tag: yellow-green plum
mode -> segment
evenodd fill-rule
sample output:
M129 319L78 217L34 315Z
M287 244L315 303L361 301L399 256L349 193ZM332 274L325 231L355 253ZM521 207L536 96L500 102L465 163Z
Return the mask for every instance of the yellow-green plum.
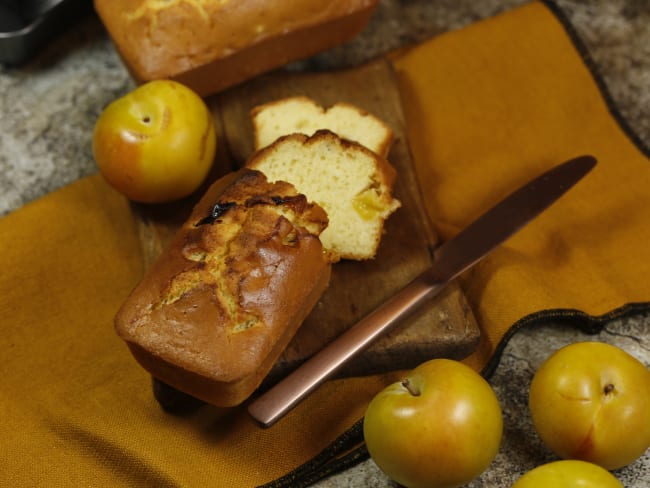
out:
M366 445L373 460L386 475L408 488L450 488L460 486L479 476L490 464L499 450L503 431L502 411L494 392L485 379L472 369L460 362L446 359L435 359L422 364L406 375L403 380L389 386L375 396L367 408L363 426Z
M189 195L203 183L213 163L217 142L212 116L205 103L197 94L182 84L168 80L155 80L140 86L108 105L103 111L96 122L93 134L93 154L99 170L109 184L132 200L145 203L158 203L176 200Z
M555 352L542 364L533 377L529 394L529 405L533 423L543 442L561 458L582 460L597 464L609 470L614 470L633 462L644 453L650 445L650 371L638 360L620 348L609 344L597 342L579 342L564 347Z
M611 473L598 465L578 460L563 460L548 463L537 467L526 473L513 484L511 488L623 488L623 484Z

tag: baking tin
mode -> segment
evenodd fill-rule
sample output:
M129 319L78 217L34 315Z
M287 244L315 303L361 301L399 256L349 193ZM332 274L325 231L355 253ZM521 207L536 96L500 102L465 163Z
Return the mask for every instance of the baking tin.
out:
M0 0L0 63L11 65L21 64L29 60L55 37L71 27L84 15L92 11L92 0Z

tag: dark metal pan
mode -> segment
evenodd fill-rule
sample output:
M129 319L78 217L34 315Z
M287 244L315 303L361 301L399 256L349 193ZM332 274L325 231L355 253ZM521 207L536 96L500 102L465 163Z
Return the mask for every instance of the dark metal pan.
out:
M12 65L21 64L27 61L55 37L71 27L84 15L92 10L92 0L0 0L0 63Z

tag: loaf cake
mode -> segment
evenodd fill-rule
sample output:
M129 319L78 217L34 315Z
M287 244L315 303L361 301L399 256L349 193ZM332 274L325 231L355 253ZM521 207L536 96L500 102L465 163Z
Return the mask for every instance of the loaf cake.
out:
M318 237L329 221L322 208L310 202L287 182L270 183L259 171L244 169L221 178L208 189L172 242L129 296L115 317L116 333L125 341L137 361L155 378L194 397L217 406L234 406L244 401L259 385L328 285L331 265Z
M288 181L310 200L316 203L326 211L329 221L328 227L321 233L320 239L327 251L331 253L335 261L341 259L365 260L375 258L383 232L385 221L401 204L392 194L396 173L388 161L360 144L340 138L331 131L325 129L316 132L313 136L294 134L284 136L254 154L247 163L247 167L263 172L270 181Z
M255 107L251 113L254 131L254 143L256 149L260 149L270 144L280 137L293 133L300 133L310 136L320 129L327 129L346 139L357 142L383 157L387 157L394 138L392 129L382 120L352 104L339 102L326 109L318 104L313 100L305 96L295 96L277 100Z
M344 43L363 30L376 6L378 0L302 0L280 1L258 0L94 0L95 9L111 37L118 52L136 81L141 82L164 78L173 79L189 86L202 96L214 93L264 72L298 59L302 59Z

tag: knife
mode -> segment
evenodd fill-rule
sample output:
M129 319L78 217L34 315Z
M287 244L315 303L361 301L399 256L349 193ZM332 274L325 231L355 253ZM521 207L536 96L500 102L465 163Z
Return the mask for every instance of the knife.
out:
M247 412L264 427L270 427L356 355L369 346L373 341L411 313L419 306L441 292L449 282L468 269L552 204L588 173L597 163L593 156L585 155L570 160L555 167L539 176L511 194L437 249L433 264L392 297L305 362L285 378L249 404Z

